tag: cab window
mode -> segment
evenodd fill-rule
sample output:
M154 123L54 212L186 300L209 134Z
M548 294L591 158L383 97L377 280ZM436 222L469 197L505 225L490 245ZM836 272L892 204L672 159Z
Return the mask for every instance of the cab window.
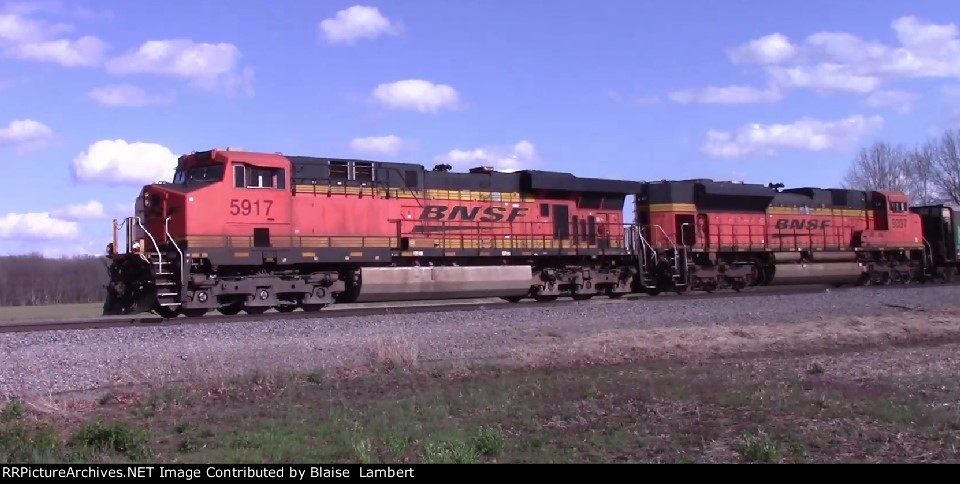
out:
M285 189L285 170L281 168L267 168L241 164L234 164L234 188L252 188L267 189L272 188L281 189Z
M890 204L890 208L892 212L906 212L907 210L907 204L904 202L891 202Z
M187 170L180 168L176 171L173 183L180 184L188 184L192 182L199 182L203 183L218 182L223 180L225 168L223 164L208 165L195 166Z

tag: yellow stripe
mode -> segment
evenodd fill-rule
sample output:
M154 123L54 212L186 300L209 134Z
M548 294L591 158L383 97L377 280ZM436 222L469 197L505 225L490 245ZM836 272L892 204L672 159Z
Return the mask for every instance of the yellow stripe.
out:
M648 207L650 212L696 212L697 208L695 204L650 204ZM642 205L641 210L644 208Z

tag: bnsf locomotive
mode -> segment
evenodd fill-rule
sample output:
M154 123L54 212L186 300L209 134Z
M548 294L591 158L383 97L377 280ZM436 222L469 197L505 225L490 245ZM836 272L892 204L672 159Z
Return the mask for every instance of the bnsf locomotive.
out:
M499 172L481 167L460 174L441 164L429 170L416 164L280 155L224 149L182 155L173 180L145 186L137 199L135 216L114 224L114 242L107 247L111 263L105 315L152 311L164 316L200 316L214 309L224 314L303 310L316 311L332 303L480 297L549 301L565 295L584 300L600 294L613 298L636 292L740 289L757 285L812 283L886 283L949 277L957 271L959 232L957 214L944 206L909 207L903 193L807 188L783 190L779 187L701 180L642 182L596 179L544 171ZM624 203L633 196L633 217L624 221ZM118 250L120 226L125 229L126 251Z

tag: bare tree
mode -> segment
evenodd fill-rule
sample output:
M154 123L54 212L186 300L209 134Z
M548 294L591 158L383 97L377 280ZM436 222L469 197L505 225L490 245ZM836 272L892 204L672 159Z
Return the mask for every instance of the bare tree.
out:
M906 168L906 152L902 147L894 146L884 142L876 142L872 146L861 149L845 178L844 185L848 188L867 191L878 190L890 190L907 192L908 188Z
M96 257L79 257L56 259L45 258L36 254L13 256L0 256L0 306L14 306L77 303L102 302L105 293L104 286L107 281L107 273L104 259Z
M954 203L960 204L960 129L953 131L948 131L944 133L940 141L936 155L935 164L937 172L937 176L936 183L942 195Z
M938 183L939 175L936 161L938 157L939 147L935 141L928 141L907 154L904 161L904 173L906 177L906 192L909 196L912 205L926 205L939 200L938 191Z

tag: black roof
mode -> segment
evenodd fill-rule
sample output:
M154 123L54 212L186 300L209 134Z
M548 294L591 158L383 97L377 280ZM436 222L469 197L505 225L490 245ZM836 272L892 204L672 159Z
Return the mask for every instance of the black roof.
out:
M310 182L326 184L331 181L351 183L351 180L330 179L330 163L372 163L375 171L375 183L385 184L390 187L402 187L412 189L429 189L509 192L539 192L596 193L624 195L638 193L642 186L641 182L580 177L569 173L534 170L503 172L479 168L464 172L427 170L423 165L410 163L384 162L360 159L294 156L286 156L292 162L294 182Z

